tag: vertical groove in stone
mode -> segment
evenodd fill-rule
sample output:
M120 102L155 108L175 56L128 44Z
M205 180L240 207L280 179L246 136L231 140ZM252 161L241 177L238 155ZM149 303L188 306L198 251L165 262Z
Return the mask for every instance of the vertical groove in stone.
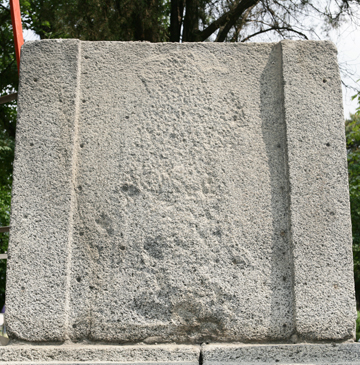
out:
M70 339L69 319L70 313L71 274L72 273L71 268L72 251L74 227L74 213L77 204L76 199L77 160L78 148L78 126L80 109L79 102L80 104L81 86L81 41L78 41L78 48L77 70L76 79L75 103L74 124L73 143L71 165L71 196L69 216L68 237L67 257L66 268L66 280L65 303L65 338Z
M270 258L272 281L272 292L271 299L273 316L277 312L278 319L277 323L273 322L274 327L279 329L277 339L288 340L294 332L293 309L293 290L292 286L293 278L292 257L289 233L289 214L288 179L286 155L286 135L283 100L282 65L281 44L274 44L268 57L266 65L260 79L262 84L261 93L262 136L266 151L267 168L269 172L270 202L270 207L272 225L271 240L271 254Z
M292 303L293 323L294 333L296 333L296 306L295 302L296 300L294 288L295 275L294 268L294 258L293 241L291 225L292 218L291 201L291 193L289 173L288 139L287 136L286 110L285 106L284 89L285 81L283 69L284 65L283 52L283 45L280 41L279 45L280 49L281 79L282 86L281 90L282 94L282 111L284 127L285 139L285 152L284 156L285 162L285 179L287 184L286 189L288 207L287 218L287 222L288 228L287 233L287 237L289 245L290 256L291 276L292 298Z

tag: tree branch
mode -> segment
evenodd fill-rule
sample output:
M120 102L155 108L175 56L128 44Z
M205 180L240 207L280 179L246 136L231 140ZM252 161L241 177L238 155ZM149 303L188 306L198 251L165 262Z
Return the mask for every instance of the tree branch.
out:
M245 42L249 40L251 38L255 36L266 32L271 31L285 30L293 32L301 36L305 39L308 40L308 37L303 33L299 31L293 29L289 27L273 27L271 28L259 31L241 40L241 42Z
M6 10L10 12L10 8L5 7L4 5L0 4L1 7L5 10Z
M180 6L182 2L182 0L172 0L171 3L170 27L170 42L179 42L180 40L180 32L182 20L182 10L180 13Z
M255 5L246 10L244 14L242 15L240 23L236 25L235 30L235 31L231 40L231 42L235 42L238 40L239 34L243 27L249 20L248 18L251 12Z
M199 22L198 13L199 5L198 0L186 0L185 5L185 14L183 22L183 32L182 41L187 42L192 42L197 41L198 27L198 20Z
M224 14L219 18L212 23L205 29L203 31L199 32L197 37L199 41L204 41L212 34L218 29L223 26L228 22L232 20L233 18L238 19L245 10L252 6L256 5L260 0L242 0L235 7Z
M240 16L233 15L223 28L220 30L215 41L217 42L221 42L225 41L227 35L230 30L236 23ZM241 17L242 19L243 17L244 21L249 14L251 10L256 4L255 4L245 9L246 10L242 13L246 13Z

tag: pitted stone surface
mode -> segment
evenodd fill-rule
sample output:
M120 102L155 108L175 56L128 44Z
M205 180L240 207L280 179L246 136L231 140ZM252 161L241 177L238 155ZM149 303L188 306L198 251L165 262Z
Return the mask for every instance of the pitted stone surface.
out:
M335 60L336 50L325 42L315 43L285 42L283 50L284 108L286 115L287 151L290 191L290 206L291 238L293 250L295 308L294 309L297 335L312 340L320 340L343 339L352 335L354 330L354 307L350 304L354 286L352 269L352 250L350 234L351 224L349 213L347 174L347 162L345 158L344 127L341 93L339 86L339 77Z
M262 345L226 344L221 344L203 345L201 350L204 365L237 364L245 365L256 364L285 364L289 365L300 364L317 364L321 365L342 364L360 364L360 344L354 343L346 344L284 344Z
M185 365L198 364L199 360L200 350L200 346L172 345L146 345L126 346L104 345L87 345L74 344L57 346L51 345L45 345L41 346L35 345L11 345L4 347L0 347L0 365L21 363L44 364L104 364L108 363L115 364L168 364Z
M340 340L353 337L355 312L351 259L351 236L346 174L346 159L341 110L340 84L334 47L328 42L284 42L280 44L157 44L65 40L27 42L22 51L14 188L8 268L6 318L10 335L15 338L34 341L93 340L126 343L200 343L206 341L251 341L288 340L294 333L303 338ZM302 55L314 65L307 74L305 65L293 78L291 70L297 67L292 54ZM325 121L310 104L315 97L328 117ZM301 135L305 143L303 149L293 140ZM301 95L292 106L291 95ZM306 277L312 285L304 288ZM305 173L311 167L316 173ZM309 94L302 90L309 85Z
M11 345L4 347L0 347L0 365L31 364L36 365L44 364L48 365L66 364L70 365L81 364L87 365L94 364L130 364L149 365L153 364L186 365L219 365L223 364L232 365L263 365L268 364L291 365L299 364L334 365L356 365L360 363L360 344L355 343L347 344L275 344L271 345L217 344L197 346L179 345L143 345L129 346L107 345L86 345L82 344L62 345Z
M288 245L280 233L286 229L286 194L273 180L285 185L283 148L285 135L280 111L261 110L261 92L267 92L271 101L281 104L280 91L279 64L263 69L277 56L273 46L233 47L228 54L223 47L207 47L192 45L182 48L172 45L87 43L82 46L82 66L79 141L77 187L77 224L74 237L72 302L76 312L72 318L75 336L106 340L162 342L166 341L195 342L209 340L287 338L293 330L291 303L291 278ZM90 307L77 310L76 305L84 295L88 295ZM110 54L117 62L112 70L102 71ZM255 59L250 70L242 70L248 59ZM112 90L111 95L93 90ZM271 202L276 193L278 202ZM264 80L258 77L263 72ZM87 315L91 307L92 316Z

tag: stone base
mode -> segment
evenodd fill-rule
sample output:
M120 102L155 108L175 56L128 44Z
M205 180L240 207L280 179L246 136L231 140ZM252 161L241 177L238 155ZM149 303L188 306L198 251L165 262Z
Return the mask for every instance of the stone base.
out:
M202 346L201 352L202 354L202 360L204 365L217 365L224 364L228 365L235 364L247 365L276 364L288 365L303 364L319 364L323 365L332 364L342 365L349 364L360 364L360 344L356 343L348 343L344 344L282 344L264 345L224 344L214 344Z
M177 365L198 365L200 356L200 346L176 345L138 345L130 346L108 345L85 345L81 344L63 345L11 345L0 347L0 364L3 365L7 364L11 365L20 364L49 364L53 365L58 364L65 364L69 365L82 364L133 364L131 365L139 364L143 365L150 364Z
M30 364L37 365L55 365L65 364L69 365L86 364L120 364L143 365L147 364L178 365L219 365L223 364L230 365L234 364L249 365L274 364L278 365L313 364L325 365L330 364L342 365L349 364L353 365L360 364L360 344L353 343L345 344L278 344L266 345L222 344L200 345L140 345L126 346L114 345L85 345L81 344L61 345L25 345L11 344L7 346L0 347L0 365L26 365Z

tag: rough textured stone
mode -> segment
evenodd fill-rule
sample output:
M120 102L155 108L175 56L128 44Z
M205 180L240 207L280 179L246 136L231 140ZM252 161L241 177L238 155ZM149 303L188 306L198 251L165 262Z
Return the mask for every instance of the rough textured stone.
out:
M76 118L77 81L79 53L77 40L66 41L36 42L22 46L22 59L18 105L18 116L16 137L15 168L15 178L13 184L11 222L11 241L9 245L6 313L5 319L16 336L44 340L60 340L64 338L64 328L67 318L66 303L70 270L69 261L69 248L71 249L71 219L73 208L72 180L73 176L74 122Z
M158 364L185 365L198 364L199 360L200 350L200 346L172 345L123 346L105 345L66 345L56 346L46 345L42 346L26 345L10 345L6 347L0 347L0 365L21 363L42 364L99 364L104 364L108 363L115 364Z
M0 365L32 364L36 365L47 364L51 365L64 364L70 365L74 364L141 364L198 365L236 365L264 364L290 365L301 364L334 365L347 364L351 365L360 364L360 344L305 344L287 345L281 344L265 345L219 344L197 346L175 345L138 345L134 346L98 345L62 345L58 346L50 345L11 345L4 347L0 347Z
M264 345L225 344L203 345L201 351L204 365L239 364L245 365L256 364L314 364L328 365L333 364L360 364L360 344L351 343L353 344L290 344L286 345L282 344Z
M336 62L336 49L327 42L314 43L283 42L284 107L286 124L288 169L290 189L290 240L292 244L294 279L294 314L297 335L309 339L318 340L351 338L354 326L354 310L350 294L354 289L352 266L351 225L349 214L347 175L347 162L345 158L344 126L339 75Z
M286 345L255 345L233 344L223 345L225 344L204 345L201 350L204 365L237 364L324 364L360 364L360 344L351 343L353 344L330 344L324 345L308 344Z
M8 270L6 319L11 337L32 341L79 340L158 343L164 342L195 343L206 341L285 341L289 339L342 340L353 337L356 317L352 272L350 219L346 174L346 160L339 77L334 46L327 42L284 42L276 44L160 44L59 40L27 42L22 51L19 99L19 110Z

